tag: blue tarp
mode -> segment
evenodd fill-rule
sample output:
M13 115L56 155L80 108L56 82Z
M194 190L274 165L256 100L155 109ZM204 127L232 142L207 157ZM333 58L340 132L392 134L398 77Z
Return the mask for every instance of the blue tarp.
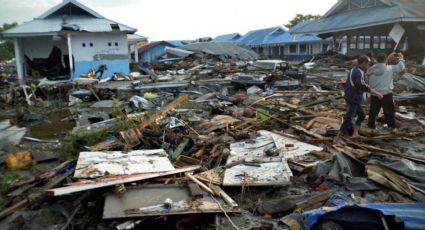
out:
M361 204L354 206L346 206L330 207L308 211L301 214L302 219L305 226L310 229L316 224L321 217L332 212L337 211L345 207L358 207L372 209L381 211L385 215L393 215L399 218L404 221L404 225L406 230L421 230L425 229L425 203L373 203L371 204ZM353 217L353 222L357 222L360 220L355 220Z

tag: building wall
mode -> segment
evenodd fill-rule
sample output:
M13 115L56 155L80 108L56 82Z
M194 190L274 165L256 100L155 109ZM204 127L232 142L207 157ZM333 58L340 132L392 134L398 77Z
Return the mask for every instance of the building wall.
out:
M103 77L110 77L116 72L122 72L129 75L129 63L128 56L129 52L128 47L128 42L126 34L110 33L82 33L80 34L72 35L71 39L74 61L74 72L72 73L72 77L76 77L86 73L91 69L96 70L99 65L107 65L108 70L104 71Z

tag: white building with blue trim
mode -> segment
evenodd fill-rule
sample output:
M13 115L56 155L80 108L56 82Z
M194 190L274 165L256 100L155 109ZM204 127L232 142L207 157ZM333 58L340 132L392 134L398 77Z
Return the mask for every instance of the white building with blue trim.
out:
M294 60L302 60L308 57L327 51L333 41L329 39L322 39L314 34L292 34L293 29L301 28L313 22L311 21L303 21L288 30L280 26L255 30L250 31L238 39L238 43L249 46L250 47L259 54L264 57L275 59Z
M26 75L31 75L33 68L42 68L43 63L46 63L46 69L53 62L59 65L56 71L69 74L72 78L88 72L91 68L96 70L100 65L106 65L108 69L104 72L103 77L111 76L116 72L129 73L129 51L127 34L134 34L137 30L128 26L124 25L108 19L78 2L74 0L65 0L38 17L32 20L2 33L3 38L10 38L14 40L14 45L18 77L21 81Z

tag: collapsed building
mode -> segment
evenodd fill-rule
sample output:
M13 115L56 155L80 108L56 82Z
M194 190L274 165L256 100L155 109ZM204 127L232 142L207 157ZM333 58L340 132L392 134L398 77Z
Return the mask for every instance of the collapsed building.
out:
M137 30L128 26L124 25L108 19L78 2L74 0L65 0L33 20L3 32L2 36L6 38L13 38L15 50L17 71L19 79L23 79L27 75L37 75L37 72L42 75L47 76L66 76L75 77L87 72L92 69L96 70L99 66L106 65L104 76L110 76L117 72L129 73L129 54L127 34L134 34Z

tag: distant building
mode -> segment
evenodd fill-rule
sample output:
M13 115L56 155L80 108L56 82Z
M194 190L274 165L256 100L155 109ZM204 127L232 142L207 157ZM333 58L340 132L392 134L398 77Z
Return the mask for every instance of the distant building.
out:
M406 50L414 56L425 57L425 0L339 0L322 18L305 26L301 27L293 32L300 34L313 33L325 38L333 37L335 43L340 50L350 56L354 56L368 53L391 52L395 49Z
M177 47L171 43L167 41L155 41L157 42L152 42L146 45L142 46L138 48L138 60L142 62L154 62L158 60L162 55L164 55L166 46L167 47ZM134 53L131 54L134 55Z
M1 33L3 37L14 39L15 52L18 75L19 79L23 79L26 74L30 74L37 70L41 75L48 74L63 74L75 77L87 72L91 69L96 69L102 65L106 65L107 69L103 75L104 77L111 76L115 72L129 73L129 52L127 34L133 34L138 30L105 18L101 15L78 2L74 0L65 0L60 3L32 21L26 22L16 27Z
M148 44L148 38L140 35L134 34L128 34L127 37L129 49L131 53L131 54L129 58L130 61L138 63L139 61L139 54L138 56L139 50L138 52L139 47L140 47L144 46ZM133 54L135 53L136 55Z
M330 40L324 40L314 35L296 35L292 34L292 30L310 23L312 21L304 21L296 25L288 31L284 28L280 26L250 31L239 39L238 43L246 45L252 48L259 54L264 57L275 59L294 60L302 60L310 56L327 51L331 42Z
M213 42L230 42L237 43L242 36L241 34L237 33L230 33L232 34L228 34L220 35L213 39Z

